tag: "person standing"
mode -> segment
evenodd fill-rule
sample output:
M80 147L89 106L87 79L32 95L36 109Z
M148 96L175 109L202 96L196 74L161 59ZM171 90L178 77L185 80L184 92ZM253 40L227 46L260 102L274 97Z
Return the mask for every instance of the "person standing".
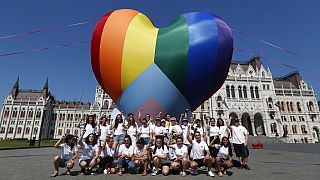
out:
M247 148L248 138L249 134L247 130L244 126L240 125L240 123L239 119L235 119L235 125L231 125L231 120L229 120L228 125L229 130L230 128L232 138L231 138L236 155L239 159L241 164L240 168L244 168L248 170L250 170L249 166L247 165L249 153L248 146Z

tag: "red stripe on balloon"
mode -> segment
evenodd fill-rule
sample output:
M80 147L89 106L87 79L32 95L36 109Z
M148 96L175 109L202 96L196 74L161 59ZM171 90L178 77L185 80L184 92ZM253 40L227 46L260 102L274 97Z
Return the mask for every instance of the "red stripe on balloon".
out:
M102 17L102 18L97 24L94 30L91 42L91 60L92 68L96 78L101 86L102 86L104 90L106 88L103 86L103 82L101 77L100 66L100 46L101 38L104 27L105 24L110 15L113 11L111 11Z

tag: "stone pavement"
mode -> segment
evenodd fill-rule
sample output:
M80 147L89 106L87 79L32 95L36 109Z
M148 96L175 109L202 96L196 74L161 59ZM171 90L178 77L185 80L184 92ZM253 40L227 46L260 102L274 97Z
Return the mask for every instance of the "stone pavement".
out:
M213 179L235 179L239 180L244 179L266 179L270 180L279 179L301 179L305 180L310 179L319 179L320 175L320 144L271 144L269 145L265 145L265 149L261 150L250 149L250 155L249 166L251 167L251 171L235 168L230 169L230 176L219 177L217 176ZM50 174L53 168L52 158L59 153L59 150L52 148L41 148L37 149L0 150L0 179L4 180L9 179L19 180L24 179L50 179ZM138 175L134 175L124 174L121 178L117 175L109 175L85 176L78 174L79 170L79 166L75 165L74 171L76 171L73 176L60 175L54 179L104 179L108 178L118 180L118 179L127 180L143 179L145 180L150 178L156 180L165 178L178 180L199 179L212 179L204 174L196 176L189 175L184 178L178 175L171 175L166 177L159 175L152 178L151 174L145 177ZM64 169L60 169L60 173L64 172Z

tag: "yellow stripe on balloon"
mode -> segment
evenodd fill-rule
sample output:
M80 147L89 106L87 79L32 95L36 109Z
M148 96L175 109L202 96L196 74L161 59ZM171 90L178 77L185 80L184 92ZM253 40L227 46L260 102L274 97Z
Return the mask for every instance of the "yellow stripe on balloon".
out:
M155 50L158 30L146 16L140 13L140 14L136 15L133 19L129 25L126 36L124 46L122 60L121 77L121 81L122 91L124 91L132 81L136 78L146 69L152 64L154 63Z

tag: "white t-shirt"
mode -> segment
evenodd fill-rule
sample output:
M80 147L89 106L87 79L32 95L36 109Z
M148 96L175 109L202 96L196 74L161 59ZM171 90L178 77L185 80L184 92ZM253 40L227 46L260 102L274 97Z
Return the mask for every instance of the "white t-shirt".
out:
M187 135L188 129L188 124L187 126L181 125L183 139L183 143L189 145L190 145L190 141L189 143Z
M135 128L132 124L127 130L127 135L129 135L131 137L135 136L137 132L137 127L136 129L137 125Z
M141 137L145 138L150 137L150 136L152 132L152 130L150 126L148 124L147 127L144 127L143 124L140 128L139 126L139 133L141 133L140 136Z
M175 143L172 147L173 151L173 157L170 159L173 159L181 157L186 153L188 153L188 149L186 145L182 145L179 149L179 146L176 144Z
M76 146L74 146L74 147L71 151L71 147L69 146L65 143L61 144L60 143L61 151L61 159L67 160L67 161L71 159L72 159L73 155L77 150Z
M96 133L95 128L93 128L91 124L86 124L85 128L86 130L83 136L83 138L86 138L89 134L94 133Z
M92 159L94 157L95 153L98 149L99 148L98 144L94 145L95 146L88 144L87 145L84 141L83 144L84 146L82 155L79 160L79 161L83 160Z
M157 127L159 126L155 126L153 132L154 130L154 132L156 136L159 135L164 135L165 133L165 128L162 126Z
M171 126L169 128L169 133L173 133L171 132L175 131L175 133L180 134L182 133L182 130L180 126L176 124L177 125Z
M126 129L122 126L126 124L127 123L119 123L117 127L117 128L114 129L114 135L123 135L125 130Z
M100 132L101 134L99 139L102 141L105 141L103 140L107 139L107 137L110 133L110 126L108 125L104 126L100 125L95 128L99 129L97 128L100 128ZM98 130L95 131L97 132Z
M239 125L238 127L236 126L231 126L232 132L232 143L237 144L241 144L245 143L245 134L249 134L248 133L247 129L243 126Z
M136 146L134 146L133 151L133 155L140 156L141 156L146 148L146 146L144 146L140 149Z
M133 153L133 147L131 146L130 145L128 149L125 145L126 144L121 144L119 148L119 154L125 153L123 154L128 155L132 155Z
M227 137L228 137L228 130L227 126L220 126L219 130L219 134L220 138Z
M229 152L228 147L222 146L220 146L219 150L217 155L218 157L226 160L229 159Z
M205 156L204 150L205 151L209 150L208 145L203 141L202 140L199 144L196 140L193 140L192 143L191 155L190 156L194 159L203 159Z
M167 154L167 159L161 159L161 163L163 164L168 163L170 163L169 156L168 152L169 153L168 149L166 145L165 144L163 149L162 146L160 149L155 146L152 146L151 148L153 156L154 155L159 155L163 156L163 155ZM154 154L154 149L157 148L155 153Z
M209 137L218 136L219 136L219 132L220 130L218 126L209 126Z
M101 153L102 158L103 157L108 157L106 156L114 157L115 153L115 148L113 147L110 148L107 144L104 150L102 155Z

